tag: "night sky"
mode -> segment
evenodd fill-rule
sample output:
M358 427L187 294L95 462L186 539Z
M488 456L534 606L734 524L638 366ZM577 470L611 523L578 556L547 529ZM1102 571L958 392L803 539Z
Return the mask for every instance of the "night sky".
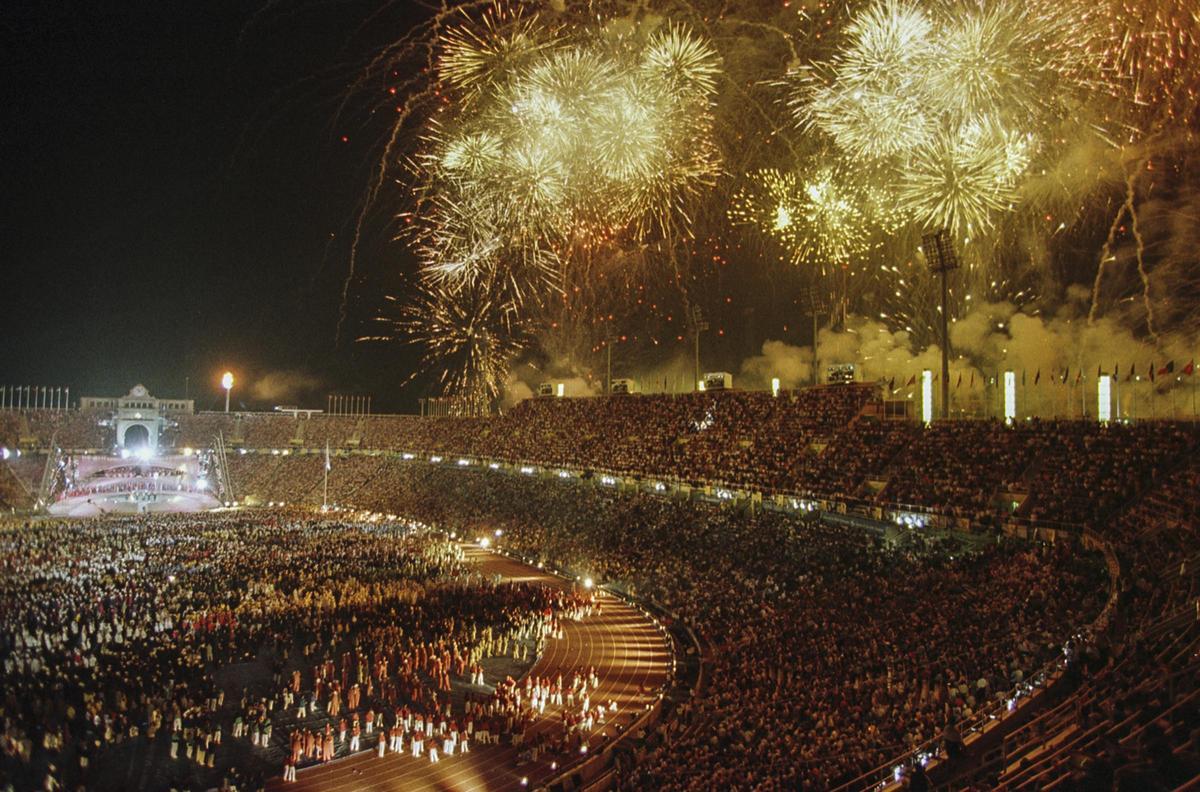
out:
M157 396L193 396L202 410L219 404L219 373L229 366L239 378L234 399L254 408L284 402L323 407L329 391L373 393L378 409L411 409L422 388L398 389L414 364L413 349L355 344L377 311L380 294L393 287L406 251L391 238L385 217L364 243L361 270L369 275L353 283L346 327L335 342L340 295L349 260L349 240L380 132L366 102L337 113L348 82L373 48L411 25L410 11L374 3L275 4L219 1L75 2L5 4L0 20L4 120L0 140L5 171L0 218L0 338L0 384L66 385L74 395L114 395L142 381ZM300 388L254 397L253 384L267 382L301 382Z

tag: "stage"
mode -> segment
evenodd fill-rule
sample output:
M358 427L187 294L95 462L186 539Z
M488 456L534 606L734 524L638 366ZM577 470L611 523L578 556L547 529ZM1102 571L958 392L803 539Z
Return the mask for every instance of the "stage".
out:
M54 516L87 517L109 514L125 514L193 512L215 508L221 505L212 489L206 465L200 455L182 454L155 456L145 452L115 456L72 456L63 459L56 475L60 476L61 485L47 511Z

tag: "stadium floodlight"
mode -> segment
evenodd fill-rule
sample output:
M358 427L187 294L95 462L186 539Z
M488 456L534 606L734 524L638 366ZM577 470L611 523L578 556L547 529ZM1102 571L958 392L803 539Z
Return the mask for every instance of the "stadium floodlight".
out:
M583 588L591 590L594 586L594 580L590 577L585 577L582 582L583 582Z
M222 376L221 383L226 392L225 405L225 412L228 413L230 405L230 393L234 383L234 377L230 371L226 371Z
M1005 423L1011 425L1016 416L1016 395L1015 372L1010 370L1004 372L1004 413Z
M778 397L780 389L780 380L777 376L771 379L771 385L772 393L773 397Z
M1103 374L1098 381L1098 415L1099 421L1107 423L1111 420L1112 400L1112 375Z
M926 425L931 423L933 416L932 370L927 369L922 372L921 384L922 394L922 422Z
M941 275L941 305L942 403L942 418L949 418L949 366L950 342L948 330L948 272L961 267L953 239L945 228L922 235L922 249L932 273Z

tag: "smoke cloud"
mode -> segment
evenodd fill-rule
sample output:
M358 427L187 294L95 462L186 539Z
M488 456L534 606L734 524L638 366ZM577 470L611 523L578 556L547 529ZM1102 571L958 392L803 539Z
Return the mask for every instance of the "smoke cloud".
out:
M275 370L258 377L250 387L250 394L256 400L267 402L293 401L310 394L321 386L321 381L316 377L301 371L289 370Z

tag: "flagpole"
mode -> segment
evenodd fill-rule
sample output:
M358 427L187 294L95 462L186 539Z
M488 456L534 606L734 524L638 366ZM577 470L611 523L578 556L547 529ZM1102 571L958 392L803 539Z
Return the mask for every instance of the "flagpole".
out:
M326 511L328 507L328 482L330 466L329 448L328 441L327 442L325 452L324 477L323 492L323 511Z

